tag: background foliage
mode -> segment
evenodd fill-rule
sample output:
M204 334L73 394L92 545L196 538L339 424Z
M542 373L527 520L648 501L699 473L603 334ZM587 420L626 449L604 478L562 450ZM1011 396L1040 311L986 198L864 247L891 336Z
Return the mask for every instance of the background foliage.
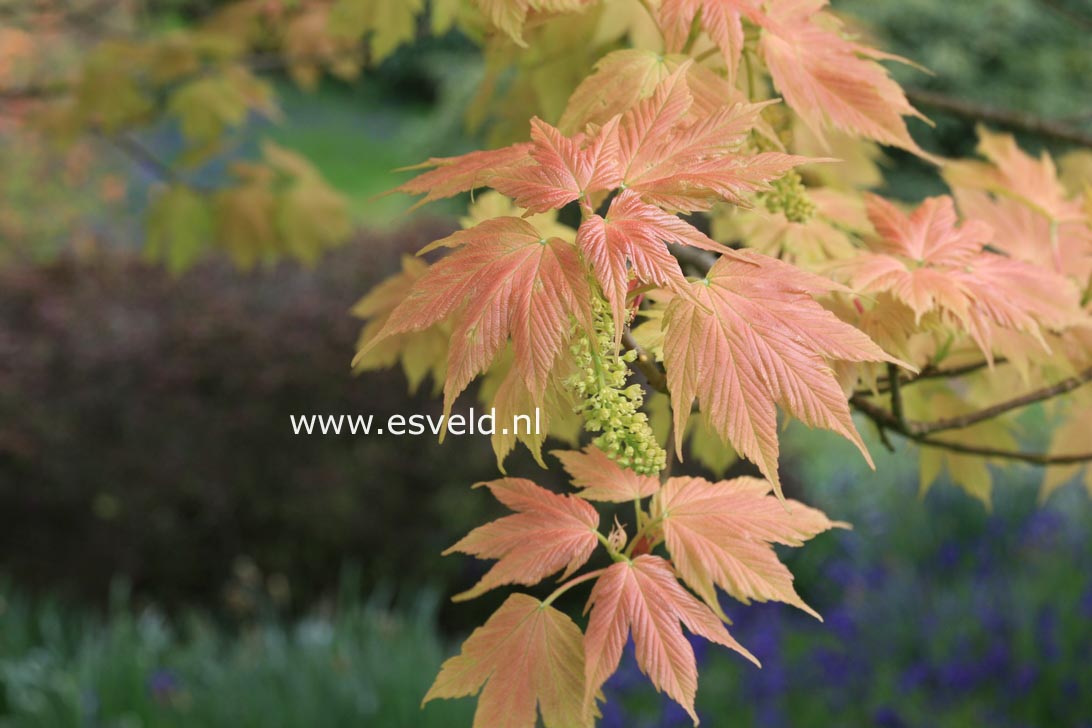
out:
M403 224L404 197L371 198L389 187L392 167L502 139L519 123L463 126L478 80L489 76L466 40L453 35L396 51L382 63L342 79L280 64L259 76L279 111L264 113L258 91L244 112L217 103L174 101L175 115L123 127L142 152L99 134L77 135L65 147L27 129L28 101L7 90L47 84L16 63L17 35L0 22L0 252L7 263L0 278L0 566L12 578L0 601L0 717L9 725L237 725L240 711L274 725L368 723L394 725L466 725L471 705L446 702L417 714L417 703L441 659L480 614L412 599L429 586L446 596L474 582L473 566L436 557L491 507L465 495L465 483L495 475L487 442L438 447L429 440L288 438L287 413L301 411L403 412L437 407L428 396L405 400L397 373L363 382L345 376L359 325L345 315L359 293L394 270L399 256L455 227L450 220L412 224L397 234L350 234L350 228ZM1018 468L1000 480L992 512L958 491L940 487L918 503L916 474L906 451L882 457L877 475L847 467L848 453L793 431L785 486L857 528L818 538L810 552L786 554L804 597L828 617L826 627L769 605L738 610L736 633L767 665L760 673L709 650L698 708L706 725L829 725L831 705L850 722L886 725L1079 725L1088 715L1092 547L1087 500L1071 486L1037 511L1034 469ZM1061 0L871 3L844 0L835 7L860 19L884 48L911 57L937 74L897 71L910 86L1088 127L1089 65L1085 8ZM270 165L275 179L252 177L281 210L298 176L318 198L323 234L298 256L317 267L269 263L253 247L227 252L260 270L240 276L217 255L196 267L201 231L216 227L216 193L239 186L237 162ZM604 725L683 726L681 715L646 689L630 657L606 690L621 701ZM935 176L906 154L887 152L888 192L909 201L937 191ZM186 32L228 3L178 2L152 5L146 18L156 33ZM938 112L936 132L914 127L924 146L949 154L970 154L974 122ZM201 148L204 124L231 126L230 143L212 152ZM360 564L360 588L330 595L345 560ZM133 585L106 610L111 581L120 575ZM136 259L138 249L163 261L171 273ZM178 192L178 175L195 188L197 199ZM1020 141L1034 151L1044 140L1029 134ZM274 225L315 225L271 215ZM512 470L538 474L527 461L511 463ZM339 241L346 250L317 255Z

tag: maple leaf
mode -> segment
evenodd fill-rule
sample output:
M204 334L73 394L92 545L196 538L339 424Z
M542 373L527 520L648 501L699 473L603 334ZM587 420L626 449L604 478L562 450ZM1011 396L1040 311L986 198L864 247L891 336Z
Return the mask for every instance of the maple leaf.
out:
M154 259L164 261L169 272L176 273L188 268L211 243L213 223L212 212L208 199L182 184L172 184L153 197L149 207L146 253Z
M666 247L667 242L691 246L728 255L735 255L733 251L714 241L685 221L641 200L636 193L626 191L612 201L606 216L593 215L584 221L578 230L576 243L593 270L607 300L611 306L615 324L616 342L620 341L626 316L626 302L631 274L639 282L679 289L685 288L686 281L678 262Z
M1092 234L1087 215L1078 200L1069 199L1051 158L1045 153L1035 160L1020 149L1011 135L994 134L979 126L979 150L990 162L966 161L948 162L942 174L952 188L961 212L967 217L981 219L993 226L997 234L991 244L1009 255L1066 274L1083 283L1092 275Z
M1053 430L1048 451L1050 455L1067 455L1088 453L1089 449L1089 433L1092 429L1092 399L1087 388L1073 395L1072 406L1065 420ZM1092 496L1092 466L1085 464L1054 465L1045 468L1039 495L1040 504L1045 502L1056 490L1072 480L1083 472L1082 482Z
M1052 158L1044 151L1038 160L1021 150L1012 135L993 133L981 125L977 129L979 140L977 149L991 164L974 161L953 161L946 164L943 173L946 180L952 187L985 190L1015 197L1046 218L1057 222L1079 220L1084 217L1078 203L1068 199L1067 192L1059 179Z
M477 151L456 157L432 158L423 163L398 171L407 171L432 168L398 187L393 191L416 195L420 194L425 196L415 204L415 208L432 201L449 197L488 185L491 176L516 167L528 166L533 163L528 154L532 147L531 143L527 142L487 151Z
M546 13L562 13L582 10L590 4L593 0L476 0L477 5L493 25L504 32L519 45L526 47L526 43L523 38L524 25L530 12L535 11Z
M628 110L652 94L659 85L673 69L670 60L661 54L645 49L621 49L610 53L597 61L593 72L583 80L570 97L559 122L559 128L567 133L579 131L589 123L602 124Z
M460 654L445 661L435 681L423 699L422 705L436 698L456 698L480 693L473 728L535 728L539 710L546 728L593 728L594 720L583 699L584 690L582 669L584 653L580 629L563 613L527 595L513 593L495 613L464 642Z
M522 166L491 174L488 179L489 186L513 199L516 205L536 213L559 208L582 197L615 188L621 181L617 160L617 138L615 132L616 121L601 128L593 138L585 140L583 133L572 138L565 137L558 129L535 117L531 122L531 141L530 157L537 163L532 166Z
M407 255L402 257L402 271L377 285L355 304L351 311L354 316L367 320L358 340L357 348L360 352L354 358L352 364L355 371L367 371L385 368L400 362L409 384L409 392L414 393L426 376L431 374L438 389L444 378L449 332L438 326L419 331L389 336L382 343L372 347L368 346L387 322L390 314L406 297L417 281L429 268L424 260Z
M607 54L596 63L594 71L582 81L570 97L558 125L563 132L570 133L582 130L589 124L601 125L631 109L643 100L648 99L671 73L686 65L686 82L693 101L690 113L693 117L707 116L721 109L748 100L742 91L712 69L691 62L690 57L679 54L663 54L645 49L621 49ZM777 138L769 124L760 117L755 120L756 130L772 140Z
M540 466L547 468L540 451L548 435L575 446L583 429L583 419L574 412L574 403L571 391L565 386L564 381L569 372L560 368L550 376L544 397L538 403L528 389L522 376L513 365L514 357L509 346L493 365L482 381L478 391L480 400L490 406L497 422L517 422L517 417L537 418L538 427L507 427L494 427L491 442L501 474L505 473L504 460L518 442L522 442Z
M799 164L816 161L777 152L743 153L748 134L758 123L759 114L766 104L736 103L690 120L686 118L695 101L686 81L692 62L682 64L661 83L651 97L640 102L623 115L618 126L619 163L625 189L638 192L644 201L675 211L688 212L710 209L715 202L722 200L743 205L742 193L768 188L767 181L778 177Z
M761 22L762 17L757 4L752 0L664 0L659 9L659 24L663 30L666 48L672 52L682 51L688 41L695 19L700 17L702 27L721 52L727 68L729 81L734 83L744 45L744 34L741 19L744 15L754 22Z
M716 585L743 602L777 600L796 606L817 618L819 614L801 600L793 587L793 575L777 557L772 544L799 546L812 537L833 527L848 527L847 524L832 522L821 512L793 500L780 501L770 494L771 484L763 479L744 477L713 483L694 477L670 478L653 500L652 517L659 518L669 553L682 579L701 596L710 607L719 612Z
M513 343L516 364L536 402L542 398L550 372L569 335L571 316L581 321L590 321L590 294L575 247L561 238L542 239L536 227L519 218L501 216L433 243L421 252L439 247L454 247L458 250L434 264L414 285L403 302L391 314L387 322L362 352L366 352L388 336L425 329L454 315L444 392L445 412L473 378L488 367L510 336Z
M712 427L743 456L755 462L781 496L777 468L776 404L807 424L833 430L856 444L871 465L871 460L852 421L847 400L827 360L895 362L863 333L843 322L813 300L812 296L842 289L836 283L750 251L741 251L742 261L722 257L711 268L705 280L689 283L690 297L676 296L665 311L664 363L674 411L676 448L681 458L682 436L695 398Z
M765 27L759 44L774 83L790 107L821 137L823 128L828 126L905 149L928 159L933 159L912 140L902 116L923 117L907 100L901 88L876 61L880 59L903 60L847 40L838 30L836 19L821 11L827 0L788 0L769 5L770 14L759 23Z
M455 602L471 599L499 585L515 583L533 585L564 567L563 581L586 562L598 543L596 532L599 520L598 513L590 504L575 496L555 494L525 479L505 478L476 485L487 487L500 502L516 512L473 530L465 537L444 551L444 556L457 551L481 558L500 559L473 588L454 597Z
M573 485L581 489L579 496L585 500L611 502L630 502L650 496L659 490L661 482L655 477L639 475L631 469L621 467L601 450L589 444L583 451L551 451L559 459L571 478Z
M1088 326L1089 319L1080 311L1080 291L1069 279L1046 269L1002 256L984 253L973 264L952 272L953 276L960 281L972 301L968 316L968 331L989 360L996 337L994 329L1010 330L1030 335L1047 353L1050 348L1042 334L1044 327L1060 330L1083 323Z
M990 508L992 488L991 459L926 446L919 449L919 493L922 498L942 472L947 471L950 480L970 495L980 500L986 508ZM923 421L959 416L979 409L978 405L953 392L946 384L924 382L909 390L904 400L907 417ZM967 446L1016 450L1019 446L1010 417L998 417L972 426L937 434L932 438ZM993 463L1001 465L1004 461L994 459Z
M617 668L628 636L632 632L639 667L650 679L656 688L665 692L687 710L696 726L699 722L693 706L697 685L697 670L693 650L683 634L680 623L693 633L734 650L758 665L757 659L731 636L717 616L678 583L668 561L656 556L642 555L635 558L612 565L597 580L588 601L591 612L584 640L585 662L585 703L590 706L597 691Z
M929 197L909 216L884 199L871 195L866 198L868 214L880 238L867 241L873 251L835 266L847 273L852 284L862 292L888 292L914 310L916 324L924 315L935 311L949 315L969 333L987 358L992 360L995 327L1030 334L1044 346L1040 326L1064 328L1080 321L1079 295L1072 282L1044 268L986 251L985 246L993 240L994 230L985 223L974 219L959 225L951 197Z

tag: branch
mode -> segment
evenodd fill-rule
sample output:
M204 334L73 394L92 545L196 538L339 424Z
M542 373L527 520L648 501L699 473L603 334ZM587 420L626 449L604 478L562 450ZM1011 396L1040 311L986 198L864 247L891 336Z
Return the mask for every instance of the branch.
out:
M980 410L963 415L929 422L913 421L902 421L894 414L870 402L862 395L853 395L850 399L851 405L874 421L877 425L912 439L921 439L939 432L955 429L961 429L997 417L1010 411L1052 398L1076 389L1092 380L1092 367L1077 375L1054 384Z
M893 419L904 428L906 423L901 393L901 385L899 371L897 365L891 363L887 364L888 378L890 385L891 411Z
M991 365L986 360L948 368L939 368L932 364L927 365L916 375L899 378L899 384L903 386L910 385L922 380L954 378L976 372ZM890 378L879 378L876 383L875 391L869 389L858 390L854 393L866 396L874 393L883 394L890 391ZM996 357L992 363L997 366L1008 362L1004 357Z
M1057 455L974 446L970 445L927 438L911 438L922 446L937 448L959 453L985 457L1020 461L1041 466L1078 464L1092 461L1092 452L1077 454L1061 454Z
M1010 411L1053 398L1069 392L1082 386L1092 380L1092 366L1075 376L1029 393L968 414L939 420L928 423L914 423L913 428L918 435L928 435L948 430L964 428L977 423L997 417Z
M974 121L984 122L1058 141L1086 147L1092 147L1092 134L1083 130L1060 121L1046 119L1024 111L1005 109L969 101L943 93L915 88L905 88L905 93L911 103Z
M628 328L623 332L622 341L625 348L636 352L637 357L632 366L644 375L650 387L661 393L668 393L668 389L665 374L658 364L654 361L650 354L641 347Z
M680 263L689 265L696 269L704 276L708 271L718 260L719 256L697 248L671 243L668 246L669 251Z
M1088 368L1078 375L1010 400L965 415L928 422L901 421L896 415L858 395L851 396L850 403L853 408L873 421L882 434L888 431L894 432L921 445L987 457L1016 460L1041 465L1070 464L1092 461L1092 453L1065 455L1053 455L975 446L935 439L931 435L947 430L964 428L996 417L1010 411L1052 398L1076 389L1092 380L1092 368Z

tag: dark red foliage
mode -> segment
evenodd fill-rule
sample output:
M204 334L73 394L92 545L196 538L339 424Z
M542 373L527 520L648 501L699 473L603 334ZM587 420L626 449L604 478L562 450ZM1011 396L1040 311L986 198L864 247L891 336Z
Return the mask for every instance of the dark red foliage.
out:
M430 437L293 436L289 414L440 412L435 397L409 398L400 371L353 376L349 369L360 324L347 314L356 299L397 267L398 257L448 232L437 225L419 225L392 237L363 237L310 271L289 265L243 275L224 265L207 264L177 278L126 255L106 255L91 261L64 260L44 267L0 271L0 570L25 583L101 598L114 574L129 575L136 593L170 603L218 603L236 556L250 556L264 572L287 575L298 604L335 585L340 567L347 561L363 565L365 583L436 581L461 564L437 556L483 516L484 499L467 497L467 484L496 476L496 466L487 438L461 438L440 446Z

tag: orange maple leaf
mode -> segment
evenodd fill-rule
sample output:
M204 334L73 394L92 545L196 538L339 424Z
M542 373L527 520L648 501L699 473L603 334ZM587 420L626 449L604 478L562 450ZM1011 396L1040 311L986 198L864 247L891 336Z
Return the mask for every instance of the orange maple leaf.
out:
M398 187L393 191L416 195L420 194L425 196L415 204L415 208L430 202L486 186L492 176L517 167L529 166L533 162L528 156L533 144L526 142L492 150L471 152L457 157L431 158L425 162L398 171L430 169Z
M583 644L586 657L584 702L589 706L602 685L617 669L628 635L632 632L639 667L650 679L656 688L665 692L687 710L696 726L699 722L693 706L698 684L696 662L692 648L682 632L680 623L693 633L737 651L757 665L759 661L729 634L721 620L705 605L680 585L667 561L657 556L644 555L612 565L598 578L587 603L591 613Z
M581 134L568 139L558 129L535 117L531 122L532 145L530 155L536 165L514 167L492 174L489 178L489 186L514 200L515 205L537 213L560 208L576 199L616 188L621 181L617 158L617 137L615 131L617 120L604 126L590 139Z
M827 0L786 0L769 5L770 12L759 22L763 27L760 48L774 82L787 103L821 139L823 127L828 126L910 151L927 159L936 160L922 150L911 137L904 121L903 116L923 117L908 101L902 89L876 60L903 60L846 39L839 31L835 17L821 11Z
M421 259L406 255L402 257L402 271L377 285L366 295L356 303L351 311L354 316L368 320L358 339L357 350L368 348L367 354L362 353L355 356L352 365L357 372L388 367L400 362L409 384L410 394L414 393L426 376L431 375L437 392L444 377L448 333L440 327L388 337L383 345L375 347L367 347L385 324L390 314L404 299L414 284L428 269L428 264Z
M500 502L516 512L473 530L468 535L446 550L444 556L457 551L481 558L500 559L473 588L454 597L455 602L471 599L499 585L514 583L532 585L561 569L565 569L562 579L566 578L587 561L597 544L598 513L590 504L575 496L555 494L522 478L505 478L477 485L487 487Z
M793 587L793 575L776 556L772 543L798 547L812 537L833 527L848 527L847 524L832 522L821 512L793 500L781 502L770 494L772 484L762 479L747 477L713 483L694 477L670 478L653 500L652 517L660 519L667 548L682 579L719 614L716 585L743 602L776 600L794 605L818 618L819 614L801 600Z
M708 114L690 115L694 102L687 80L692 63L684 62L661 83L651 97L640 102L623 114L618 125L619 164L625 189L638 192L645 201L673 211L690 212L709 209L720 199L743 205L742 193L768 188L766 183L798 165L816 160L779 153L743 153L749 131L759 123L759 114L766 104L738 103L722 107Z
M659 11L659 24L663 32L668 52L677 52L683 49L689 39L696 18L700 18L701 26L721 52L727 67L728 79L734 83L744 45L744 33L740 17L745 16L753 22L761 22L762 16L755 0L664 0Z
M550 371L570 334L570 317L590 322L590 293L575 246L559 238L543 240L535 227L520 218L500 216L426 246L422 252L439 247L454 247L458 250L436 263L418 279L403 302L391 313L387 322L363 350L361 356L387 336L425 329L450 316L454 316L444 391L445 413L472 379L487 368L510 336L518 369L535 400L541 401Z
M755 462L780 495L777 462L776 404L807 424L833 430L856 444L870 465L871 460L853 423L846 398L827 360L895 362L862 332L843 322L813 300L812 295L845 289L834 282L803 271L791 265L748 251L740 251L746 260L718 259L704 280L690 283L690 296L674 296L665 313L664 361L674 414L676 448L681 458L682 441L692 404L696 398L711 427L740 454Z
M421 705L437 698L456 698L475 694L481 689L473 724L474 728L535 728L539 710L546 728L593 728L594 720L583 699L584 689L584 652L580 629L565 614L527 595L513 593L494 614L465 641L460 654L446 660Z
M988 224L974 219L959 225L951 197L929 197L909 215L875 194L866 197L869 217L879 236L867 241L872 251L835 266L848 274L852 286L863 292L888 292L911 308L918 323L924 315L934 311L950 317L969 333L987 358L992 358L995 328L1008 329L1031 335L1045 347L1040 327L1064 328L1080 320L1079 293L1071 281L1044 268L987 251L984 247L993 240L994 231Z
M570 476L573 485L581 489L579 494L584 500L610 502L630 502L650 496L660 489L660 482L656 477L639 475L631 469L621 467L601 450L589 444L583 451L552 451Z
M728 255L736 255L733 251L714 241L685 221L641 200L634 192L626 191L613 200L605 217L593 215L584 221L579 228L576 243L594 272L606 299L610 303L615 323L616 340L620 341L626 316L626 302L631 274L639 283L650 283L678 290L685 289L686 281L678 262L665 245L669 242L687 245Z

